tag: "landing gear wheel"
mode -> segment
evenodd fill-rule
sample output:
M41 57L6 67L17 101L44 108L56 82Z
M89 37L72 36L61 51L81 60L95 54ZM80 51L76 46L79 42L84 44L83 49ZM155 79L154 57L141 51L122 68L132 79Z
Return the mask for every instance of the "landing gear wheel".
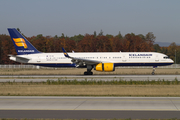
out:
M155 75L155 67L153 67L152 75Z
M88 72L84 72L84 75L88 75Z
M93 71L92 73L91 71L89 75L93 75Z
M84 72L84 75L93 75L93 72Z
M84 75L93 75L93 71L92 73L91 71L93 67L92 65L87 65L87 71L84 72Z

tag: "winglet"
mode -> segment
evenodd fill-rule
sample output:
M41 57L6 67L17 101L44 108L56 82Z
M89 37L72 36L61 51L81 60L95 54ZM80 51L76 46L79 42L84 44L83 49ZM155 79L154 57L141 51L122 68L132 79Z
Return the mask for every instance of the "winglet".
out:
M65 57L71 58L70 57L64 48L62 47L63 52Z

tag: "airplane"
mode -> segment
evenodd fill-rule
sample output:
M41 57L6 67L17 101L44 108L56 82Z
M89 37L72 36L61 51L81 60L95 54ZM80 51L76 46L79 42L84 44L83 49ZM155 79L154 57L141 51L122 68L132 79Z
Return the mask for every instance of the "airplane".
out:
M153 75L155 74L155 68L158 66L163 66L170 65L174 63L174 61L170 59L167 55L161 53L153 52L100 52L77 52L67 53L65 49L62 46L63 53L43 53L38 51L25 37L14 28L8 28L8 30L17 53L17 55L9 55L10 57L9 59L17 62L24 63L33 64L33 65L49 67L70 67L83 68L87 68L87 71L84 72L84 75L91 75L93 74L92 69L93 69L97 71L103 71L108 72L115 71L115 67L122 66L153 66L152 76Z

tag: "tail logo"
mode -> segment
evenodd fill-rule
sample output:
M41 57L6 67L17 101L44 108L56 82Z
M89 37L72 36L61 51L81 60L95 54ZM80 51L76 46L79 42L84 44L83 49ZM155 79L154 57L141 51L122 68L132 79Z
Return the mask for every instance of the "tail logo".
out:
M28 48L26 43L24 39L22 38L13 38L13 39L15 43L18 47L24 47L26 50Z

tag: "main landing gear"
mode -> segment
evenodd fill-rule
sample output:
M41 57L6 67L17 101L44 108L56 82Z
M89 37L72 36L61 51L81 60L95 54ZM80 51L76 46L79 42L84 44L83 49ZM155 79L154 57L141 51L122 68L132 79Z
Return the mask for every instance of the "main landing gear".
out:
M84 75L93 75L93 71L92 73L91 71L93 67L92 65L87 65L87 71L84 72Z
M155 70L156 66L153 66L152 76L153 75L155 75Z

